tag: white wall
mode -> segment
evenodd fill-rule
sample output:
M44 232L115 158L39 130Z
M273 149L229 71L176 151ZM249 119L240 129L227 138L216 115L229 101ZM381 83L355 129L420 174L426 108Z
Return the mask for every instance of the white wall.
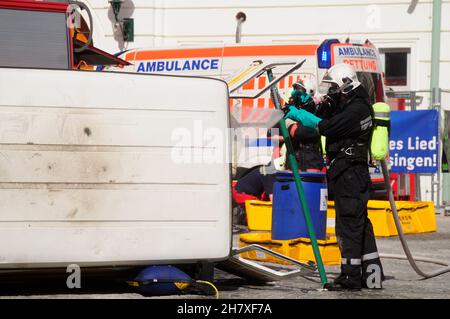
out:
M428 89L430 80L431 32L432 1L420 1L412 15L406 13L410 0L380 0L376 1L364 0L323 0L319 1L293 0L239 0L193 0L188 2L184 0L125 0L120 17L133 17L135 21L135 42L125 45L119 41L118 33L114 32L112 12L107 0L83 0L93 9L95 21L95 39L96 45L110 52L117 52L127 48L166 46L178 46L229 43L234 43L236 22L235 16L238 11L244 11L247 15L247 21L243 24L242 41L246 43L319 42L324 38L337 37L344 40L348 35L352 39L369 39L380 48L393 48L403 47L411 49L411 90ZM441 83L442 88L450 89L450 72L444 72L450 69L450 1L444 1L442 10ZM450 105L450 96L445 97L445 104Z

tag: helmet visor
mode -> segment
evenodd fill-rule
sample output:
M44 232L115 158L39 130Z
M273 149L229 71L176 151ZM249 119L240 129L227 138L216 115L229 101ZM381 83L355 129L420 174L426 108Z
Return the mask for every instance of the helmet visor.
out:
M335 83L322 81L319 86L319 90L318 88L320 94L334 94L339 92L339 86Z

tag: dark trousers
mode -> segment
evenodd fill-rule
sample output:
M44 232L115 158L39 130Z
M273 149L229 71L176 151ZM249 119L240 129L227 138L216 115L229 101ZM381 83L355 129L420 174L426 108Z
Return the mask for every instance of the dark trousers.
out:
M342 259L341 272L341 276L345 276L349 280L357 285L361 284L370 288L380 288L381 282L383 275L382 266L378 255L376 243L371 222L368 217L367 206L369 196L371 181L367 166L363 164L357 164L349 167L337 176L329 181L329 186L334 194L336 217L336 234Z

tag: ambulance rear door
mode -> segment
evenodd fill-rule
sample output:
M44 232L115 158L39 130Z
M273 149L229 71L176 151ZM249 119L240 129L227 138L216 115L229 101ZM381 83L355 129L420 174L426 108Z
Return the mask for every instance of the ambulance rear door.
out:
M230 80L239 79L240 75L244 76L251 65L256 61L261 61L265 64L278 63L291 63L306 60L301 68L280 81L277 86L282 97L291 92L293 83L309 78L316 80L315 56L317 48L316 44L289 44L277 45L269 44L267 45L228 45L224 46L223 60L221 66L222 78L230 84ZM267 128L261 128L250 127L239 130L239 138L233 151L233 167L244 168L249 168L259 165L268 164L272 159L275 146L269 138ZM230 100L230 112L241 122L253 122L255 118L260 118L260 112L275 108L269 92L266 93L254 99L249 98L235 99ZM265 87L268 83L267 75L263 73L258 77L248 81L236 94L250 96ZM288 64L273 69L274 78L277 78L293 66Z
M381 64L378 49L369 42L362 44L341 43L336 39L331 39L323 42L319 47L317 52L318 70L318 77L320 81L327 69L336 64L341 63L346 63L351 65L355 68L359 80L366 89L369 94L371 104L385 100L384 84Z

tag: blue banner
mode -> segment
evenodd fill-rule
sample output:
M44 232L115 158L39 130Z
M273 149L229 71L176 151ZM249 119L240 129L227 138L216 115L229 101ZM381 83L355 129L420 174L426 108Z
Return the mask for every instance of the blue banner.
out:
M389 147L390 153L389 159L392 172L403 173L437 173L438 169L438 112L435 110L421 110L417 111L391 111L391 127Z

